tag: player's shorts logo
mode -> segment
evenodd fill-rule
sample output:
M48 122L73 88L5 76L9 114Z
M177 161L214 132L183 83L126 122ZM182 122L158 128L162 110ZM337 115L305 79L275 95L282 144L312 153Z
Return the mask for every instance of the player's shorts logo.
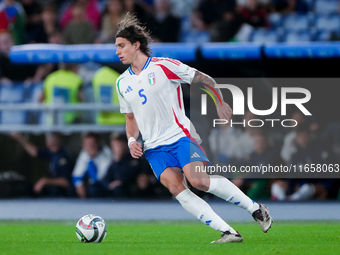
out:
M156 81L155 80L155 74L156 73L152 72L148 74L148 78L150 85L154 85Z

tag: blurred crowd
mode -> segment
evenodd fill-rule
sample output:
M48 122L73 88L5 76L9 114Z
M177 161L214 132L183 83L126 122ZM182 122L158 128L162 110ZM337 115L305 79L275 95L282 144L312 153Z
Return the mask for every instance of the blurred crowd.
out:
M29 43L71 44L114 43L118 23L128 11L134 13L152 33L153 41L158 42L259 41L264 40L269 42L283 33L281 26L291 27L297 36L292 38L299 39L308 29L308 35L314 34L325 40L337 39L340 24L338 0L155 0L76 0L72 1L34 0L0 0L0 70L1 102L20 103L23 99L15 101L14 90L15 86L35 88L30 91L30 102L59 103L97 102L118 105L118 100L115 92L115 82L119 75L115 70L92 63L79 64L68 64L20 65L11 63L9 59L10 48L14 45ZM115 132L104 142L99 134L91 133L84 134L82 138L82 149L76 157L69 153L62 134L56 133L46 134L45 147L40 147L31 142L27 136L14 133L10 136L31 156L45 160L48 164L45 174L34 179L28 188L30 196L111 197L166 197L170 195L157 181L145 159L136 160L130 157L125 134ZM213 163L231 164L236 166L269 164L278 165L319 163L323 164L338 162L340 157L339 123L332 123L321 130L316 120L307 118L298 111L291 117L299 123L290 133L281 133L280 140L268 133L249 127L242 128L225 125L212 131L205 145L211 153L210 158ZM232 181L253 199L271 199L281 201L292 201L312 199L333 199L339 196L339 181L335 179L244 179L235 177ZM117 112L99 111L95 117L96 124L105 125L125 125L125 116ZM33 113L23 123L44 123L52 125L54 116ZM86 122L86 117L74 112L68 112L63 115L65 124ZM318 30L318 26L324 26L328 29L326 35ZM15 114L10 114L8 124L13 124ZM245 120L256 118L247 112ZM1 123L6 123L4 112L1 117ZM9 91L9 97L3 96L5 90ZM315 14L318 10L322 10L322 14Z
M65 1L43 0L0 0L0 31L6 30L10 32L16 44L31 43L61 43L68 44L101 43L114 43L118 23L124 16L126 12L136 13L138 17L151 32L154 42L196 42L219 41L223 42L232 41L256 41L263 33L262 27L269 33L284 34L285 40L290 40L290 32L294 32L303 39L309 39L303 34L308 33L312 36L311 40L328 40L337 36L340 28L339 19L339 0L333 0L71 0ZM266 40L272 40L269 35Z
M135 13L142 23L151 31L153 42L193 42L198 43L211 42L250 42L263 43L284 41L288 42L321 41L338 40L340 36L340 27L339 0L333 0L71 0L67 1L43 0L0 0L0 84L8 85L23 80L28 85L43 81L50 73L59 69L57 65L47 64L38 66L32 65L19 65L9 62L9 52L12 45L36 43L67 44L93 44L114 43L119 22L127 12ZM87 73L86 66L82 71Z
M12 133L10 136L12 140L17 142L30 156L46 163L41 175L36 176L33 181L27 181L23 184L25 191L24 197L68 197L91 198L102 198L106 197L117 198L156 198L169 197L170 193L157 181L144 157L137 159L132 158L129 151L127 139L125 133L113 133L109 136L108 147L99 134L90 132L82 135L81 140L81 149L76 158L74 158L65 142L65 138L61 133L55 132L45 134L45 144L39 146L30 141L26 136L19 133ZM31 169L29 175L38 169ZM12 181L17 179L13 176Z
M339 150L340 146L339 134L340 122L331 122L326 127L321 130L318 122L311 116L305 116L301 111L294 111L291 116L293 126L296 120L296 126L288 129L290 131L271 132L263 128L255 128L248 125L241 127L226 125L222 127L212 130L209 137L210 152L214 155L213 160L215 164L236 166L237 170L242 166L256 167L267 166L305 166L309 167L313 164L325 167L331 165L339 164L340 155ZM340 179L320 178L311 178L307 179L296 175L292 170L290 174L284 175L274 174L270 178L266 178L259 173L255 174L241 175L239 179L236 173L232 178L233 183L240 188L253 199L271 199L277 201L298 201L314 199L333 199L340 198ZM261 119L260 116L256 116L249 111L245 115L244 119L245 123L252 119Z
M65 138L61 133L53 132L45 135L44 145L32 143L32 137L26 134L12 133L8 139L10 143L15 144L29 155L46 163L41 172L36 165L30 165L29 160L21 154L17 159L21 161L20 168L24 164L28 165L26 170L22 171L25 178L25 191L22 195L34 197L68 197L91 198L105 197L116 198L168 198L172 196L157 180L144 156L139 159L132 158L129 151L125 133L114 132L108 136L91 132L82 134L81 139L71 140L69 135L65 144ZM290 128L285 132L268 132L264 129L259 128L225 125L212 129L203 145L213 165L228 166L235 166L237 170L242 166L287 166L291 165L312 167L312 164L323 166L333 165L333 169L339 169L340 149L340 122L331 122L321 130L317 121L311 116L305 116L299 111L294 111L291 118L298 123L294 128ZM302 178L294 173L285 176L273 175L269 178L260 174L240 175L236 173L228 176L234 184L253 199L261 199L279 201L304 201L314 199L320 200L331 199L340 199L340 179L334 178ZM248 111L245 115L245 123L252 119L260 118ZM192 189L199 195L209 199L209 194ZM7 180L17 184L19 179L14 175ZM82 150L78 150L80 142ZM10 150L16 152L18 148Z

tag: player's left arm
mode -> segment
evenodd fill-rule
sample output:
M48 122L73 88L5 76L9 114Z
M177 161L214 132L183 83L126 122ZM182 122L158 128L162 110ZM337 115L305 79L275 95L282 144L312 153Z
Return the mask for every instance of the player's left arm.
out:
M188 83L193 86L198 85L204 86L210 93L214 98L217 103L217 111L218 115L221 119L225 119L230 120L232 113L232 111L228 104L223 101L223 97L220 89L216 88L216 84L215 80L208 75L201 72L184 64L177 60L165 58L159 61L158 65L162 68L166 75L170 80L179 80L179 79L183 82Z
M216 84L215 80L208 75L199 71L196 70L194 76L194 77L191 82L191 84L199 84L204 86L210 93L214 98L217 103L217 112L220 119L225 119L229 121L232 115L232 110L229 105L225 102L223 100L223 96L219 88L216 88Z

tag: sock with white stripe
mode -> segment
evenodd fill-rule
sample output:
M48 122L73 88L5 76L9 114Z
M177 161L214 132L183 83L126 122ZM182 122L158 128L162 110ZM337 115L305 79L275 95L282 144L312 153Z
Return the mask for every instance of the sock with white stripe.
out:
M184 209L202 222L214 229L222 232L229 231L234 234L238 233L223 220L219 217L205 201L196 195L188 189L186 189L176 196L176 198L180 203Z
M259 204L253 201L247 196L236 186L226 178L225 178L221 176L210 176L210 186L208 191L207 192L211 193L221 198L242 208L247 210L251 214L255 211L259 209Z

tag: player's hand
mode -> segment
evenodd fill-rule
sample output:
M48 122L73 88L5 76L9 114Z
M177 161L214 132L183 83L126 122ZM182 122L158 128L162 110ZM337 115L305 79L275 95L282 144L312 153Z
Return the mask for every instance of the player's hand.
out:
M136 141L135 141L130 144L130 152L132 157L137 159L143 155L142 147L140 143Z
M220 104L217 105L217 112L220 119L225 119L229 122L231 118L232 114L232 110L228 104L222 101L222 105Z

